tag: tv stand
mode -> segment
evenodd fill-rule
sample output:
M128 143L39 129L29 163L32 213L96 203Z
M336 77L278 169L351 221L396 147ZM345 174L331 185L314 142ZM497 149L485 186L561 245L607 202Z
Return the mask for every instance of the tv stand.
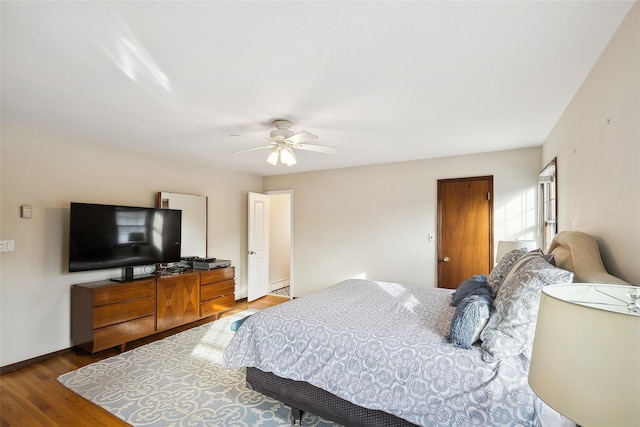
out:
M235 268L232 266L208 271L191 270L181 273L165 275L153 274L146 279L128 280L121 278L71 285L71 332L73 345L92 353L113 347L119 346L121 351L125 350L126 343L169 329L209 317L218 318L221 313L234 307L235 301Z

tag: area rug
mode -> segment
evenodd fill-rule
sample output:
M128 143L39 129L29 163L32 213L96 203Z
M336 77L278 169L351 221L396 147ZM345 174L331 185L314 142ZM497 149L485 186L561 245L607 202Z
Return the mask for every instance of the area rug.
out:
M245 371L224 369L221 355L235 333L229 328L232 323L258 311L251 309L191 329L104 360L86 366L58 377L59 382L84 398L98 405L133 426L195 426L246 427L263 426L267 427L292 426L290 408L280 402L248 389L245 382ZM312 414L304 413L301 426L333 427L339 426Z

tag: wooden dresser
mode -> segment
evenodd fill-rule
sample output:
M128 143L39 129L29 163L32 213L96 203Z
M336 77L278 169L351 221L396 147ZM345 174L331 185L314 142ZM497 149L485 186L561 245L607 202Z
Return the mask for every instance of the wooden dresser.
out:
M124 351L126 343L159 332L212 316L218 317L221 313L233 307L235 303L235 267L229 267L213 270L192 270L182 273L126 282L116 282L107 280L71 285L71 332L73 345L93 353L116 346Z

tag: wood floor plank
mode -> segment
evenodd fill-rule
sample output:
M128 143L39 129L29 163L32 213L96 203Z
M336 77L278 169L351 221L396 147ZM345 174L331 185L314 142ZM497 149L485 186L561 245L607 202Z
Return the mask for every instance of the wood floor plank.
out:
M2 418L7 421L10 426L32 425L35 426L55 426L56 424L51 422L45 412L43 412L41 407L33 403L32 399L26 379L26 375L19 379L15 378L7 379L3 378L1 383L2 391Z
M71 422L75 425L85 425L89 426L100 425L99 421L106 422L108 426L114 419L113 416L97 407L59 384L56 380L57 376L44 379L41 375L37 375L40 366L37 366L32 376L27 376L26 379L30 384L30 394L33 402L51 421L53 425L60 425ZM71 399L75 403L82 403L82 410L79 411L66 405L61 405L60 402L66 396L78 396ZM49 391L57 390L56 399L52 400Z
M30 427L34 426L53 427L126 427L128 424L96 405L88 401L60 384L57 380L58 376L94 362L106 359L119 353L115 348L93 354L72 351L57 355L24 368L0 375L0 427ZM250 303L243 301L237 302L233 309L220 316L224 317L251 308L264 309L287 301L288 297L269 295ZM214 320L209 318L207 321L196 322L188 327L183 327L168 331L131 343L127 346L127 350L161 339L186 329Z

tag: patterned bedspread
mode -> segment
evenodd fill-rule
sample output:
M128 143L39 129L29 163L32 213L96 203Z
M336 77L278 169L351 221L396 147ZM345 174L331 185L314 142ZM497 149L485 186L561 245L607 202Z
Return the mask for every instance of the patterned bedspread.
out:
M540 403L528 386L526 375L528 362L518 356L491 364L482 360L482 349L476 346L469 350L457 348L447 342L451 318L455 309L450 307L451 291L356 279L350 279L313 294L259 312L246 320L226 350L224 356L227 367L234 369L249 365L285 378L305 381L361 406L386 411L421 426L534 426L539 424Z

